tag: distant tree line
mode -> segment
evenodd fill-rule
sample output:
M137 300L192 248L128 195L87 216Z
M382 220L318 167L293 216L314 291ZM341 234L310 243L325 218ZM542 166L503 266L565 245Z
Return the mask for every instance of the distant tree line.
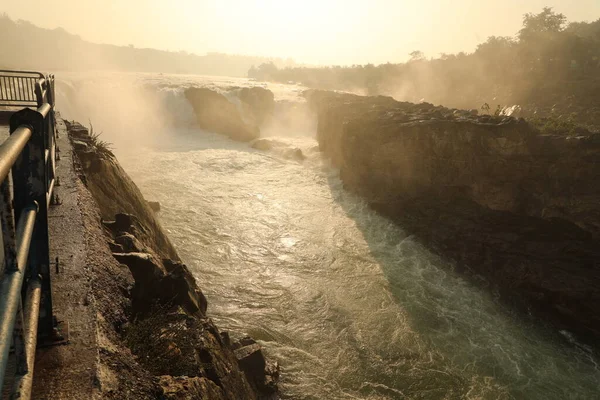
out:
M434 59L427 59L421 51L413 51L408 62L397 64L339 66L323 67L302 67L294 66L281 68L272 63L264 63L249 70L248 76L255 79L282 82L294 81L310 87L353 91L365 94L378 94L391 95L401 100L414 101L426 100L433 103L465 108L474 107L483 103L513 104L533 100L543 100L548 92L556 93L556 88L548 89L551 85L564 85L576 95L580 91L594 101L600 93L586 90L590 81L595 81L594 88L600 88L600 19L592 23L580 22L568 23L565 16L547 7L537 14L529 13L524 15L522 29L513 37L489 37L486 42L480 44L473 53L443 54Z
M44 29L22 20L14 21L5 14L0 14L0 64L0 68L27 69L48 71L59 70L111 70L145 72L180 73L245 77L250 66L262 63L271 62L280 67L292 65L294 61L241 55L230 55L218 53L209 53L205 55L197 55L182 51L177 52L143 48L136 48L132 45L120 46L93 43L83 40L80 36L69 33L62 28Z

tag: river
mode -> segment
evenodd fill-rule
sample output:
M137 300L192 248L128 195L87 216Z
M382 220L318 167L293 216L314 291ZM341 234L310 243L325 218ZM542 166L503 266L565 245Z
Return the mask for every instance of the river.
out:
M314 122L308 114L296 116L292 125L276 124L262 134L291 148L300 148L307 158L303 161L286 158L281 151L257 151L247 144L234 142L223 136L196 129L193 113L180 92L187 86L206 86L227 92L227 87L255 85L246 79L147 74L68 74L61 79L58 108L66 118L92 123L104 140L114 143L116 155L147 198L161 202L160 218L181 256L196 277L209 302L209 314L222 329L254 337L282 367L282 398L330 400L374 399L593 399L599 397L600 368L589 350L572 339L568 332L558 332L512 314L488 291L464 281L451 264L437 256L400 228L370 210L362 200L344 190L335 169L318 153ZM268 85L278 100L301 102L297 85Z

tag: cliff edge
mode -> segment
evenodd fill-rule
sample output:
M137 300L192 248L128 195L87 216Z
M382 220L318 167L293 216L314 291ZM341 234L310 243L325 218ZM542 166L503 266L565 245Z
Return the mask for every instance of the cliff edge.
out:
M265 359L261 347L253 339L246 337L238 341L231 340L228 332L219 330L207 314L207 302L195 279L181 260L140 191L120 166L107 146L80 124L65 121L74 153L74 163L89 199L93 199L97 212L85 213L88 241L95 249L89 261L92 265L92 293L96 309L99 352L94 396L103 399L277 399L278 365Z
M308 91L307 98L318 116L318 140L320 148L340 170L340 175L346 188L362 196L377 210L393 219L409 233L414 234L440 254L455 261L457 267L475 277L482 277L507 301L521 309L543 315L558 327L595 340L600 334L600 219L600 134L587 133L577 136L543 135L525 120L446 108L425 103L417 104L399 102L387 97L366 97L323 91Z

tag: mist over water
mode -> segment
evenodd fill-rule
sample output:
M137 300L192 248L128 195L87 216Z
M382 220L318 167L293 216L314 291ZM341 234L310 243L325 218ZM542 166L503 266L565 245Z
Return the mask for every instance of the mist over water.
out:
M209 314L222 329L253 336L281 366L283 398L298 399L597 399L600 373L596 360L586 348L570 342L568 332L562 334L515 317L488 292L464 281L449 265L392 223L372 212L362 200L344 190L336 172L318 152L313 119L299 111L293 117L279 118L262 135L303 151L307 158L303 163L285 158L276 152L263 152L213 133L202 132L194 124L194 114L182 95L184 87L207 86L227 93L230 87L257 84L243 79L142 74L60 75L58 108L64 117L86 123L90 118L97 132L103 131L102 139L114 143L117 157L148 199L161 201L160 219L209 300ZM268 85L278 101L301 102L298 86Z

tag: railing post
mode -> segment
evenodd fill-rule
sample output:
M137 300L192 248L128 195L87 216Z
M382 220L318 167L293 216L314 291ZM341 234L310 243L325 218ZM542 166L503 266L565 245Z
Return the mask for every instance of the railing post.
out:
M35 94L37 102L38 108L39 106L40 108L43 103L43 88L42 83L43 85L43 79L39 79L35 84Z
M25 324L24 329L24 350L25 358L24 360L26 372L18 375L13 385L13 389L10 399L30 399L34 373L35 353L37 341L38 320L38 316L40 308L41 292L41 283L39 277L35 277L29 280L25 296L24 315Z
M52 337L54 333L54 320L52 306L49 247L47 196L48 184L46 171L45 152L46 147L45 128L46 119L51 111L50 105L46 103L37 110L25 109L13 114L10 122L11 134L21 125L28 125L32 128L33 134L12 169L14 200L14 215L20 215L26 205L36 201L39 206L32 238L29 260L28 278L41 276L41 302L39 316L39 331L41 337Z
M30 248L38 206L35 204L24 208L19 217L16 236L17 238L17 260L16 264L18 269L5 274L0 282L0 384L4 384L10 344L16 320L23 314L20 313L22 302L22 286L26 272L25 268Z
M12 204L12 199L10 187L10 175L4 179L0 185L0 223L2 230L4 257L4 273L14 273L19 270L16 257L16 237L15 222ZM22 301L19 301L18 308L13 333L13 344L18 374L25 374L28 372L26 347L25 346L25 324L23 314Z
M4 257L4 272L6 273L17 269L16 262L16 251L15 228L15 220L12 205L12 197L10 187L10 174L0 185L0 222L2 230Z
M19 303L13 333L13 342L16 364L17 375L23 375L28 372L27 355L27 350L25 344L25 323L23 311L23 303L22 299Z

